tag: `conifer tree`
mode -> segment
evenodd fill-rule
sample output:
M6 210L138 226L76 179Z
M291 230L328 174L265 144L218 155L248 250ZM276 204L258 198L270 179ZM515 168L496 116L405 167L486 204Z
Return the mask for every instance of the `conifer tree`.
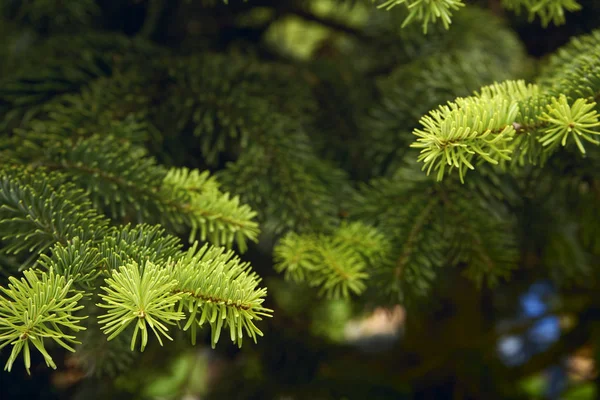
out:
M183 398L200 376L186 357L204 348L226 365L208 387L195 390L210 399L396 399L422 398L521 399L529 396L522 382L588 346L597 351L600 302L596 299L600 240L600 7L593 0L246 0L76 0L4 1L0 7L0 206L0 357L4 366L0 389L7 398ZM556 292L547 313L562 317L562 336L515 367L503 362L495 347L505 335L527 332L544 314L502 327L517 299L531 282L550 281ZM408 317L393 341L355 342L343 334L350 321L399 305ZM532 46L552 32L562 39L542 57L534 57ZM169 382L167 393L158 394L154 381ZM184 378L167 380L178 365Z

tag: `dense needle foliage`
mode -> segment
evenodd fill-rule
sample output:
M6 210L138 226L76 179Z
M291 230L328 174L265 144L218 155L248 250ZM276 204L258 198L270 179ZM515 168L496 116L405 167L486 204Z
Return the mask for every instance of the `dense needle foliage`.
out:
M182 398L193 393L216 399L389 399L408 398L523 399L532 394L524 382L585 348L598 352L600 228L600 7L592 1L576 0L279 0L139 0L8 0L0 5L0 198L0 355L6 367L0 378L8 398ZM561 333L550 347L534 350L517 366L504 362L495 349L506 335L526 332L545 313L507 323L526 287L542 278L554 288L549 314L561 317ZM400 332L358 340L350 338L347 328L365 316L399 307L407 315ZM551 34L560 41L543 57L534 59L536 41ZM205 347L211 356L207 372L196 371L192 358ZM154 382L166 382L175 369L183 377L159 395ZM593 376L568 385L594 389ZM544 395L569 394L552 386ZM193 387L204 375L208 387Z

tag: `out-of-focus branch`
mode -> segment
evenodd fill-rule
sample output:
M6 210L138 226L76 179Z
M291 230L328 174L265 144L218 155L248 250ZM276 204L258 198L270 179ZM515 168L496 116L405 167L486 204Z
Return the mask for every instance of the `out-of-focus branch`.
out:
M318 16L300 8L294 8L292 9L286 9L282 10L283 14L295 15L307 21L318 23L337 31L348 34L362 40L370 41L374 40L374 38L366 34L361 30L344 24L330 18Z

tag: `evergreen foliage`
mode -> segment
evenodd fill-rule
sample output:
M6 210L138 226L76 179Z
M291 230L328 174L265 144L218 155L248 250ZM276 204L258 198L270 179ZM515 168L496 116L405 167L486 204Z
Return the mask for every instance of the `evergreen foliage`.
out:
M367 398L370 389L381 398L399 398L419 390L429 378L437 383L456 377L470 398L485 396L490 381L496 398L520 398L511 375L489 351L498 335L492 323L476 315L490 293L506 293L515 281L550 277L571 307L586 343L595 327L597 303L582 291L595 289L599 256L600 30L581 34L543 60L532 60L507 22L487 9L456 0L308 1L150 1L144 2L31 0L0 5L0 33L9 39L0 48L0 348L6 371L15 376L21 359L27 374L37 374L39 360L52 369L67 369L70 361L87 379L80 383L83 394L92 378L115 384L120 376L150 375L144 361L158 356L162 362L185 350L189 343L243 354L243 360L224 375L229 382L246 379L245 393L229 393L231 385L215 385L214 398ZM342 327L352 318L399 303L408 311L406 347L391 345L389 354L363 358L362 344L343 343ZM582 7L576 0L501 0L498 5L546 26L563 24ZM294 17L311 49L294 52L297 37L272 33ZM456 325L447 325L436 315L444 296L450 296L457 311ZM456 354L472 357L473 368L448 367ZM466 337L462 317L475 327L472 340ZM474 371L489 367L490 376L485 383ZM230 350L220 336L228 337L240 349ZM298 360L302 375L285 369ZM402 359L412 366L391 374L400 363ZM585 294L571 299L571 286ZM345 383L365 377L355 388Z

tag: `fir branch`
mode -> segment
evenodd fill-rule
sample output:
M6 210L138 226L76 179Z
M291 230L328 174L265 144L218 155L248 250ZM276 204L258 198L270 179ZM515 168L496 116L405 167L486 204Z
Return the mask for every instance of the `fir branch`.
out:
M75 183L88 191L95 206L101 211L106 205L110 210L108 215L113 218L123 218L134 213L139 214L139 219L146 218L153 212L152 203L155 199L154 188L159 185L165 174L163 168L157 166L154 159L147 157L144 149L125 142L120 142L111 136L94 135L88 138L82 138L67 146L69 142L43 140L40 145L39 153L45 152L45 157L32 156L35 164L43 166L53 170L58 170L72 178Z
M594 110L595 103L590 104L584 99L577 99L571 105L562 94L558 99L541 94L535 85L526 86L522 81L513 82L509 81L484 88L473 97L459 98L445 106L440 107L421 119L422 129L415 129L414 134L419 138L410 146L422 149L418 160L424 162L423 168L429 173L432 169L437 170L437 179L442 180L447 166L458 169L462 182L467 169L474 169L473 162L475 156L492 164L500 164L510 160L516 144L523 145L519 149L521 161L526 151L537 152L531 142L524 140L514 140L518 133L532 133L541 146L548 148L547 152L553 151L558 144L567 145L567 137L572 137L580 151L585 155L585 150L579 138L598 144L589 134L595 134L600 125ZM541 112L543 102L549 102L546 106L548 112ZM522 107L525 111L519 112ZM518 119L523 118L522 123Z
M449 31L438 25L431 25L426 36L415 26L400 27L398 20L406 17L406 13L399 6L389 11L373 13L364 28L369 34L379 38L377 42L362 45L358 43L355 51L351 53L352 60L366 70L368 76L382 76L390 74L396 68L402 65L410 64L420 59L458 52L480 52L486 56L482 63L502 65L510 75L499 79L513 79L528 70L526 55L521 41L503 20L478 7L465 7L453 17L452 27ZM443 68L449 68L445 64Z
M465 267L464 274L480 288L486 283L488 287L493 287L501 279L507 280L519 264L519 255L516 237L514 230L514 219L502 205L493 213L487 211L491 205L477 195L458 190L443 197L447 215L449 219L448 224L449 233L447 237L451 238L451 245L454 265L464 263Z
M278 243L274 250L275 270L280 273L285 272L285 278L300 282L307 280L310 273L318 270L319 266L319 261L317 255L314 250L317 242L315 237L308 235L300 235L290 232L283 237Z
M47 173L38 167L33 173L22 167L3 166L0 189L0 212L4 213L2 221L10 234L3 238L8 244L2 250L15 253L29 250L32 259L41 254L38 264L58 279L69 279L68 286L76 285L89 294L94 292L96 279L103 274L106 278L104 301L99 306L109 310L98 317L110 340L122 334L131 322L136 322L131 337L131 347L136 347L137 335L141 332L141 349L148 343L148 329L152 329L161 344L162 336L169 337L165 326L184 317L182 300L187 300L186 308L190 313L192 305L201 311L200 319L193 324L192 333L207 320L212 325L213 347L218 340L221 327L230 326L232 340L241 345L244 330L254 340L263 333L254 324L263 317L271 315L272 311L261 306L267 290L257 288L260 279L250 270L250 266L233 257L233 252L223 253L223 248L204 247L196 253L197 241L190 251L183 253L178 238L164 234L164 228L144 225L107 228L107 221L96 213L84 191L66 182L66 176L55 172ZM204 196L203 189L214 192L219 185L205 174L192 173L179 170L170 175L169 185L179 185L196 195ZM29 345L25 342L18 342L9 361L9 369L22 349L29 369ZM37 296L45 290L60 290L59 282L46 285L31 287L29 296ZM37 336L30 335L32 342L44 356L48 365L55 366ZM61 341L74 339L55 329L50 337L69 350L74 350ZM69 305L60 303L53 312L62 321L70 311ZM6 340L20 332L18 325L11 323L4 330ZM20 296L9 309L16 310L28 306L26 297ZM25 272L28 276L39 272L33 269ZM50 255L42 254L53 244ZM136 311L135 318L130 317L132 310ZM178 301L180 310L173 309ZM18 313L28 319L29 314ZM43 302L50 298L44 295Z
M256 241L259 232L257 223L253 220L257 214L248 206L240 203L239 197L230 197L228 193L223 193L218 190L219 185L214 178L208 179L208 173L201 174L197 171L191 171L184 169L171 169L163 179L160 193L166 200L167 205L181 211L187 218L187 223L192 229L189 240L193 242L198 230L201 241L209 238L213 243L231 245L235 240L241 252L247 249L246 240Z
M502 0L502 6L507 9L512 10L519 14L523 8L527 11L529 20L532 21L535 17L539 17L543 26L546 27L552 22L556 25L560 25L565 23L565 11L570 12L578 11L581 9L581 5L575 0Z
M86 376L93 376L98 378L105 377L115 378L121 374L132 368L137 357L136 353L130 351L130 339L125 335L120 335L116 337L111 341L107 341L106 336L102 331L101 326L98 324L97 315L100 308L91 304L86 304L90 313L90 317L86 320L85 330L80 336L81 344L75 346L76 352L70 357L86 374Z
M96 79L112 75L116 70L125 70L138 62L138 57L149 58L158 57L163 51L143 40L132 39L116 34L90 33L85 35L61 35L52 37L41 45L28 50L25 59L27 63L21 64L19 70L3 78L0 82L0 127L5 128L17 127L41 114L44 104L59 96L69 93L75 93Z
M545 135L539 139L543 146L554 146L560 143L564 147L567 143L569 137L573 139L582 154L586 153L580 138L596 145L600 144L599 140L593 139L591 135L600 135L600 131L591 129L600 127L600 123L598 119L597 111L593 110L596 103L588 104L586 100L582 99L578 99L571 105L568 104L566 96L562 95L557 99L553 98L551 105L548 105L548 113L541 114L540 120L548 122L549 126L545 131Z
M158 142L162 139L157 129L149 120L153 110L154 90L159 85L154 81L150 81L147 76L135 69L126 73L115 71L111 77L100 77L91 82L78 93L74 94L69 93L58 96L42 106L40 117L29 122L24 129L16 130L23 136L40 136L45 137L54 136L58 139L65 138L89 137L105 131L120 141L129 141L135 144L141 144L150 140Z
M553 67L549 68L538 80L548 88L548 92L556 97L563 95L571 102L575 101L578 97L586 100L591 103L600 101L600 37L596 36L590 36L585 45L581 45L583 52L573 56L573 58L563 63L556 65L562 59L559 55L556 60L552 59ZM568 55L570 46L566 46ZM571 46L578 48L575 44Z
M169 172L156 164L154 159L147 157L144 149L126 142L118 142L111 136L94 135L88 138L81 138L70 146L61 141L48 143L48 138L44 138L28 156L34 163L66 174L79 186L86 189L96 207L101 211L108 207L110 217L124 219L131 218L139 222L159 222L176 232L182 232L184 227L191 228L190 242L194 241L198 231L201 240L209 240L218 245L232 245L235 240L242 251L246 249L246 240L256 241L258 233L257 223L252 220L256 213L246 205L241 205L238 197L230 198L229 194L218 191L213 180L209 181L199 174L173 170ZM203 183L208 185L203 191L197 190ZM190 185L195 185L196 190L190 191Z
M200 140L199 147L206 162L210 165L214 165L222 153L231 152L232 148L246 149L251 141L259 139L272 130L272 125L264 123L279 115L296 120L297 123L306 122L308 114L317 110L309 86L305 84L297 72L284 65L273 63L259 63L251 58L237 55L212 54L204 56L178 59L170 68L169 74L173 83L170 95L160 110L168 124L162 128L176 136L187 130Z
M263 121L265 132L240 157L235 163L230 163L219 176L225 187L242 196L242 200L252 205L256 210L260 210L260 220L265 231L275 233L279 233L292 229L302 232L320 227L324 230L336 225L335 216L337 209L331 189L331 182L337 182L340 187L345 182L341 181L339 171L322 163L316 155L306 134L297 124L278 115L265 117Z
M489 63L489 52L474 47L474 49L439 52L398 67L389 75L378 82L381 98L369 111L363 127L369 134L369 139L373 141L366 150L370 162L374 164L376 173L390 173L401 166L407 154L411 137L410 131L418 127L418 120L423 114L444 103L458 96L467 96L483 85L490 84L495 80L509 78L512 74L503 63Z
M59 275L74 282L74 286L85 290L89 290L93 289L95 280L99 277L102 271L100 267L103 262L103 258L98 249L92 241L82 242L79 237L75 237L66 244L56 243L51 249L51 257L46 254L41 254L38 263L43 269L55 271Z
M364 31L342 23L333 19L322 16L320 16L300 8L293 8L291 9L284 9L282 14L289 14L297 16L309 22L315 22L319 24L332 29L335 31L347 34L351 36L367 42L371 42L376 40L375 38L365 33Z
M506 142L510 141L515 132L513 124L518 112L517 102L498 96L491 99L460 98L446 106L442 106L437 110L432 111L420 121L425 129L415 129L414 134L419 138L410 146L422 149L418 160L423 161L428 173L435 167L438 181L442 179L447 166L458 169L462 181L467 168L475 169L471 162L475 154L493 164L498 164L499 159L511 159L508 155L509 151L506 147Z
M375 228L358 221L350 222L345 221L334 231L332 239L333 241L342 243L344 245L355 250L360 254L372 265L376 264L376 261L384 258L390 252L390 243L382 232Z
M442 197L443 188L433 183L426 175L419 172L415 165L400 169L394 178L377 178L366 184L361 185L347 205L350 218L366 221L371 221L378 230L384 234L390 243L390 250L382 259L372 278L373 286L377 291L374 295L382 301L401 302L408 306L415 304L421 298L428 293L437 273L437 269L446 265L449 261L451 238L444 213Z
M326 267L322 269L320 274L315 278L312 284L321 287L320 294L324 294L329 298L337 299L349 297L350 293L360 294L367 288L364 282L370 275L365 271L366 265L360 258L358 253L342 244L332 241L332 244L325 244L318 247L318 252L322 265Z
M108 222L94 211L83 190L64 182L65 177L58 174L46 174L38 170L34 174L21 167L8 167L0 169L0 230L4 233L1 238L7 241L7 245L3 248L3 252L16 254L26 251L35 255L43 252L56 242L66 244L70 238L79 237L85 241L102 236L106 230Z
M167 264L166 269L178 282L174 289L176 293L184 295L179 303L178 309L186 311L187 321L182 330L191 330L192 343L195 343L196 329L208 322L211 327L211 341L213 348L219 340L222 328L229 327L231 341L241 346L244 330L256 343L256 335L263 335L254 322L270 316L273 311L262 306L266 292L266 288L258 288L260 280L256 274L249 271L249 264L243 263L230 251L226 251L222 248L204 246L198 249L196 242L182 257Z
M72 314L84 307L77 304L82 296L81 292L71 295L72 280L68 280L51 270L38 276L34 271L29 270L24 272L25 277L18 280L14 277L10 277L8 288L0 287L5 296L0 296L0 349L10 344L12 348L11 354L4 369L10 371L18 355L23 351L26 371L30 373L31 362L30 355L31 344L43 355L47 365L56 369L56 365L46 349L44 339L51 339L69 351L75 351L68 343L77 343L74 336L70 335L63 330L67 329L76 332L85 329L78 324L85 317L77 317Z
M402 24L403 28L414 20L422 21L423 33L427 33L429 23L436 23L439 18L445 29L449 28L453 11L455 11L465 6L462 0L383 0L378 6L378 8L384 8L388 10L399 5L405 5L408 10L408 14Z
M368 246L365 252L360 251L362 246L353 246L353 242L360 242L362 237L358 232L380 239L384 239L374 229L362 224L354 224L352 228L342 227L331 235L298 235L291 232L284 236L274 249L275 265L276 272L285 272L285 277L299 282L305 281L311 286L319 287L319 293L331 299L346 298L351 294L360 295L366 288L366 281L369 277L367 270L368 262L375 264L383 251L387 250L387 241L383 240L377 244L380 248L370 253Z
M124 226L113 227L108 235L104 237L102 241L99 245L100 252L103 256L103 261L106 265L106 269L110 271L118 269L120 265L131 263L136 263L142 266L147 260L156 264L161 264L179 256L183 247L180 239L172 235L167 234L165 228L159 225L151 225L145 224L133 225L129 224Z
M403 249L395 264L394 271L394 278L398 280L402 279L402 276L407 263L409 260L415 249L414 247L417 242L419 237L426 222L431 220L433 207L440 201L433 196L425 205L421 211L417 215L408 233L406 240L403 244Z
M21 22L25 21L37 29L42 29L45 27L55 31L60 30L79 28L90 24L93 18L99 14L100 10L98 6L94 0L83 0L76 2L64 2L60 0L32 0L21 2L7 2L0 7L0 12L9 18Z
M142 333L140 347L142 352L148 343L148 330L152 330L162 346L161 335L172 341L166 325L173 325L177 321L183 319L183 313L174 311L173 307L181 298L181 294L171 293L179 282L171 277L169 271L150 262L146 262L141 273L142 267L132 263L120 267L118 271L114 271L106 281L107 286L102 288L106 293L101 295L103 302L96 306L109 310L98 318L99 323L103 325L103 332L108 335L107 340L111 340L125 330L133 322L135 327L131 341L131 350L133 351L136 345L138 333Z
M558 76L562 75L567 71L572 69L576 65L581 62L582 58L586 55L597 53L600 42L600 30L595 30L588 34L572 37L569 42L550 55L550 56L544 64L536 80L543 86L552 86Z

